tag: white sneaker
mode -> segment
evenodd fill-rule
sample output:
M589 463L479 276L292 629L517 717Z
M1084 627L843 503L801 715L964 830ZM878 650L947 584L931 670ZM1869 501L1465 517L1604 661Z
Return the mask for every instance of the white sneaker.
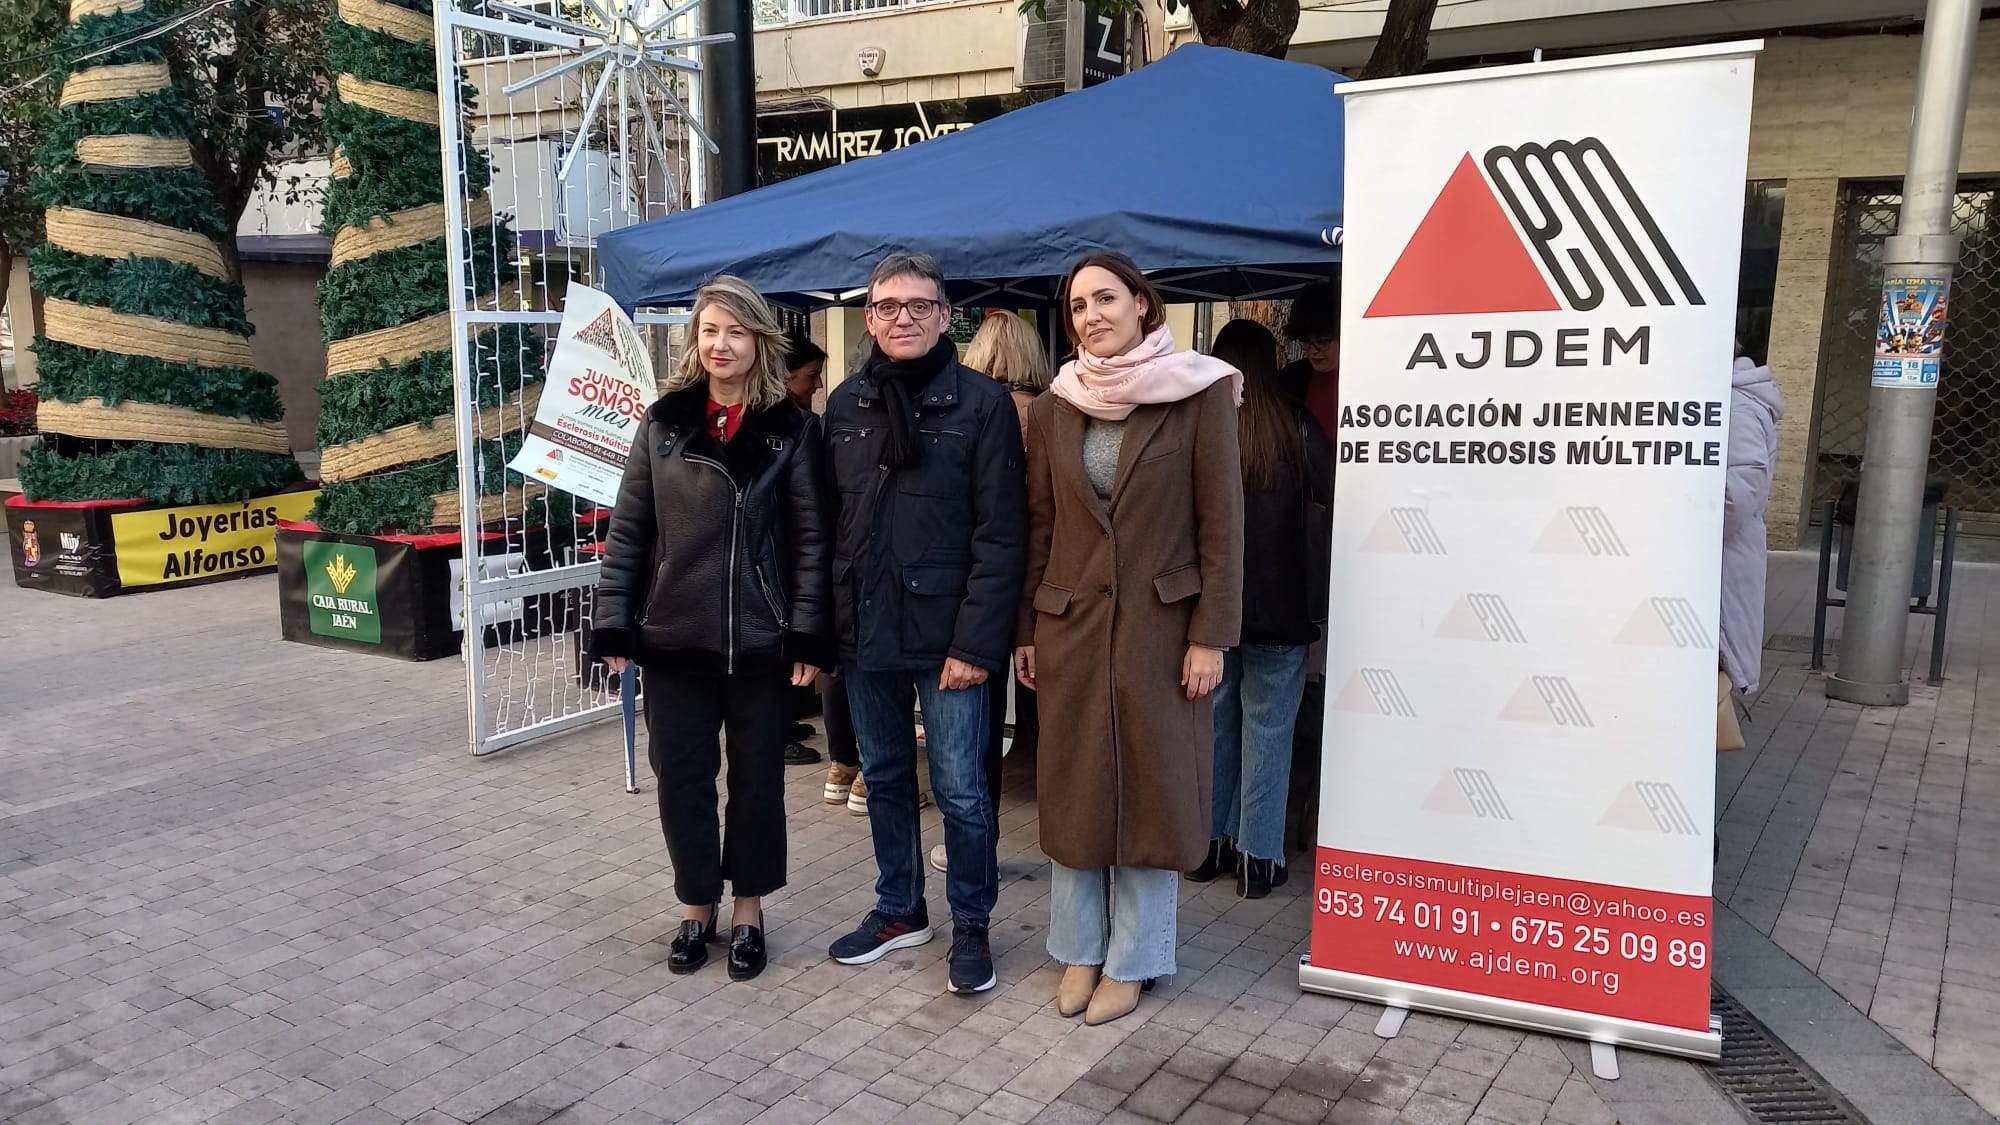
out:
M933 847L929 853L929 862L931 867L940 872L947 872L947 854L945 845L941 843Z

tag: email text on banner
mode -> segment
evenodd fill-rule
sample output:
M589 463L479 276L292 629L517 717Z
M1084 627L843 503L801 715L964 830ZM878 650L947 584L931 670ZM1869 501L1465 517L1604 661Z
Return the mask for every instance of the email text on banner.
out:
M1392 979L1406 978L1412 961L1421 962L1425 978L1439 987L1572 1010L1594 1010L1640 1022L1685 1026L1707 1019L1706 974L1710 960L1710 899L1323 848L1318 851L1314 914L1339 926L1315 925L1313 960L1331 964L1337 951L1320 947L1338 940L1337 961L1352 972Z

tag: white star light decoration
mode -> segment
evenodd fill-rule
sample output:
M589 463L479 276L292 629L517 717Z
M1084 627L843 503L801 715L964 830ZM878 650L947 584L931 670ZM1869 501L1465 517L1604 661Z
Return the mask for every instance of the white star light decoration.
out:
M697 7L702 0L682 0L662 10L662 0L581 0L583 9L598 26L491 0L484 7L492 13L577 37L578 56L555 67L502 88L506 98L594 64L602 67L581 116L583 132L615 88L618 106L617 131L620 150L626 149L625 132L634 115L643 122L647 146L661 166L671 166L671 152L659 133L656 117L664 117L668 108L684 122L711 154L720 150L673 89L668 71L699 75L703 65L682 53L692 48L731 41L735 36L726 33L676 38L665 30ZM556 174L557 182L566 182L574 163L586 146L580 143L569 148Z

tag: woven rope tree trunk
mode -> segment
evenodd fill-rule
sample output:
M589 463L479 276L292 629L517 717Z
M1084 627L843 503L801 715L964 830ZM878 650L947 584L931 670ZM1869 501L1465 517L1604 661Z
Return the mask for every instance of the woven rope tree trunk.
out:
M329 373L321 386L322 493L314 518L324 530L348 533L423 532L459 524L449 279L440 131L439 115L430 0L340 0L326 39L336 81L325 121L337 147L322 231L334 242L334 259L319 294ZM480 331L468 342L482 409L519 404L541 379L543 340L524 326L507 325ZM468 221L474 225L472 274L484 306L497 294L513 308L514 240L504 223L492 225L485 158L466 145L467 165L459 171ZM519 435L482 428L479 464L482 520L499 516L508 485L503 466L518 447Z
M40 501L140 498L169 503L231 502L279 491L301 478L284 429L275 379L253 367L242 285L228 273L222 240L232 237L211 189L193 165L189 139L197 124L188 102L173 85L163 36L129 41L163 16L150 2L76 0L53 57L86 60L55 67L62 95L36 156L35 192L47 210L47 240L29 255L35 289L47 298L48 313L36 343L46 441L26 457L18 473L27 498Z

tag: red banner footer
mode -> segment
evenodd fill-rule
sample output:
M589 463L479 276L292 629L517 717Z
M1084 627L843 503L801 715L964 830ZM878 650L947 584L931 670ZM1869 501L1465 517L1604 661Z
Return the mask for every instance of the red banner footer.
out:
M1317 854L1310 964L1319 968L1652 1024L1703 1031L1709 1027L1710 898L1323 848Z

